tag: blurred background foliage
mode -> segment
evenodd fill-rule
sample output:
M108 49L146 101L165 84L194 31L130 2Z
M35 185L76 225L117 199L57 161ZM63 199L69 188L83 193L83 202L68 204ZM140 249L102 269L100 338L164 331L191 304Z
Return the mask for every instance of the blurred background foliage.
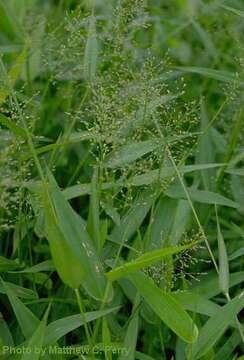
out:
M113 240L123 232L117 223L133 216L138 198L142 208L138 216L139 228L131 231L133 242L139 253L177 242L186 243L202 237L186 198L179 190L179 181L173 178L173 188L153 202L147 198L148 192L158 193L158 185L138 177L170 163L169 158L151 142L158 138L158 128L167 139L175 136L181 139L169 146L173 158L178 165L181 161L186 165L225 163L223 167L186 174L184 179L194 198L196 209L213 249L214 257L219 258L216 234L216 214L213 205L218 199L220 223L229 254L233 254L229 271L233 274L231 296L239 294L243 277L243 223L244 185L243 181L244 137L243 125L244 1L161 0L0 0L0 54L1 58L0 95L1 113L22 127L21 115L25 119L44 168L48 165L75 210L85 219L91 219L90 192L85 188L76 188L81 184L90 185L94 178L93 166L99 167L99 184L113 184L120 181L127 185L121 188L100 188L100 208L101 228L104 244L108 237ZM18 260L24 267L32 266L50 258L50 251L44 238L43 222L34 199L28 193L38 188L38 174L32 160L25 136L15 137L22 130L11 129L3 117L0 135L0 183L1 255ZM55 294L61 300L51 315L52 320L77 312L75 300L70 290L62 284L55 273L20 274L17 282L15 274L7 274L6 280L25 287L24 302L33 301L29 308L40 318L46 303L38 303L38 298L51 298ZM200 275L208 273L205 284L201 281L199 287L219 304L226 302L207 282L213 276L213 266L209 262L209 254L203 249L198 253L177 259L173 286L170 264L149 269L149 275L160 284L162 273L170 280L163 287L172 290L186 287ZM166 327L160 330L160 341L157 328L158 321L144 302L143 317L150 325L142 326L139 348L154 359L162 359L160 350L164 342L164 360L174 355L181 360L185 344L171 336ZM125 334L132 297L127 284L122 282L116 288L115 306L124 301L123 311L110 318L111 334ZM113 155L121 146L149 140L153 149L148 155L146 151L136 161L117 168ZM229 332L233 342L229 346L228 359L236 359L243 349L237 331ZM19 328L15 324L7 299L3 301L14 339L22 339ZM205 359L223 359L224 346L228 339L228 333L220 342L216 354L209 352ZM93 64L84 64L88 37L91 41ZM102 253L103 259L114 256L118 246L109 244ZM207 191L215 194L207 198L193 190ZM126 248L122 254L129 260L133 257L133 253ZM93 310L97 307L87 298L86 307ZM161 185L166 192L170 183L167 178ZM76 329L70 343L77 340L79 335ZM197 319L200 328L207 314ZM90 141L79 140L84 132ZM210 124L207 134L199 135ZM14 93L10 96L9 86L14 88ZM130 299L124 299L127 291Z

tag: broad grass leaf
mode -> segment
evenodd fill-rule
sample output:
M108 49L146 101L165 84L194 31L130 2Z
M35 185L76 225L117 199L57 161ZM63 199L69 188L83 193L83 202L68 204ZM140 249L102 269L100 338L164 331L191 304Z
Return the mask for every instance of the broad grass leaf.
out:
M201 109L200 113L201 117L200 129L203 133L199 139L196 151L195 160L195 164L205 163L209 163L209 165L215 162L216 151L214 145L212 137L213 137L213 129L209 128L207 132L203 131L209 126L209 119L206 105L203 99L201 99L202 103L201 105ZM210 168L200 172L200 175L202 179L204 190L213 191L215 188L215 170L210 167ZM223 167L226 164L222 164Z
M36 148L35 151L38 155L54 150L58 148L67 146L73 144L83 141L91 139L95 137L87 132L83 132L81 133L73 133L67 141L55 142L57 143L50 144ZM29 150L27 153L23 155L20 159L20 161L25 161L31 158L32 156L32 154Z
M35 331L29 340L27 344L27 348L31 349L31 353L27 353L22 355L21 360L39 360L42 355L41 354L40 349L42 348L43 344L46 327L47 323L47 319L49 314L50 308L50 304L43 318ZM40 351L35 351L35 349L37 349Z
M216 80L233 84L234 83L239 83L239 80L236 74L229 72L221 70L216 70L208 68L200 67L178 67L177 69L187 73L195 73L203 76L209 78Z
M15 44L10 44L8 45L0 45L0 53L1 55L5 54L9 54L16 53L22 50L23 49L23 45Z
M101 201L100 203L102 208L103 208L106 213L114 222L117 226L120 226L120 221L121 221L119 213L116 210L112 205L107 202Z
M135 232L139 227L143 221L147 214L154 200L154 195L149 192L142 192L135 201L134 203L127 212L122 218L119 226L115 226L110 236L113 241L119 244L123 241L126 242Z
M93 79L96 73L96 70L98 58L98 43L97 39L95 21L95 17L91 15L89 22L88 36L85 49L84 62L84 75L86 79L91 80Z
M141 121L139 120L143 120L144 121L145 116L153 114L157 108L173 100L178 98L181 95L179 94L177 95L164 95L157 97L141 107L137 112L136 115L136 124L141 124ZM134 129L134 125L133 123L133 127Z
M174 167L169 166L171 167L162 167L159 169L152 170L144 174L139 175L135 176L131 179L131 184L135 186L147 185L151 184L156 181L159 181L163 179L168 178L174 175L175 171ZM222 166L226 165L225 164L219 163L213 163L211 164L204 164L188 165L180 167L179 169L182 174L188 173L196 171L205 170Z
M217 224L217 231L218 249L219 269L219 287L224 294L228 294L229 288L229 268L228 257L224 240L223 236L221 232L218 216L217 212L216 210Z
M212 127L210 132L209 135L211 136L211 140L213 144L213 151L217 153L225 155L224 154L224 149L226 149L228 145L228 142L222 133L214 127ZM224 156L223 157L224 159Z
M63 282L69 286L74 289L79 287L82 283L84 278L85 271L83 265L77 256L75 251L71 249L67 240L61 231L59 227L55 223L55 219L47 204L45 210L45 223L47 234L48 239L53 260L56 269L59 275Z
M240 168L236 169L231 169L225 170L225 172L230 174L235 175L244 176L244 168Z
M27 140L27 136L26 132L23 128L16 124L14 122L4 115L0 113L0 124L8 128L12 133L18 137L20 137L25 140ZM0 103L1 101L1 96L0 98ZM1 91L0 89L0 93L1 95Z
M124 348L128 349L128 354L124 354L120 355L119 360L134 360L135 358L135 351L137 343L139 324L139 311L138 302L136 299L135 303L134 308L136 308L134 312L132 313L125 336L124 340L123 345Z
M42 286L49 290L49 291L52 290L53 286L53 282L49 274L41 273L42 272L38 272L36 273L31 274L29 273L25 273L23 274L23 278L29 280L29 281Z
M17 37L17 33L16 24L11 15L9 11L9 9L6 5L6 3L4 0L0 0L0 15L1 21L0 26L1 32L3 32L8 38L12 40Z
M137 274L130 275L129 278L135 286L141 295L161 320L174 332L182 339L187 342L192 343L196 341L198 335L198 331L196 326L189 315L186 312L180 303L175 300L170 294L165 292L156 286L153 281L140 273L135 273Z
M27 11L28 10L35 4L36 0L8 0L10 6L12 11L21 23L23 22Z
M167 257L178 253L186 250L193 247L198 243L194 242L187 245L176 247L166 248L155 250L151 252L146 253L141 256L130 262L125 263L125 264L106 273L106 275L109 279L113 281L118 279L129 275L132 273L142 269L151 265Z
M219 287L219 279L215 272L214 273L212 272L205 276L205 279L201 279L200 283L197 282L194 286L192 286L189 290L200 295L205 298L211 298L219 294L221 291ZM232 287L243 282L244 280L244 271L239 271L241 272L230 273L230 278L229 287Z
M154 325L158 325L159 323L159 319L155 313L145 300L142 301L142 302L140 314L143 319L148 323Z
M241 311L244 306L244 297L242 293L241 295L237 296L228 303L220 308L204 325L200 331L198 339L194 345L193 343L192 350L192 355L195 360L199 359L209 351L225 332L235 318L237 314Z
M15 270L22 267L20 264L13 260L10 260L2 256L0 256L0 272L5 272L13 270Z
M218 5L226 10L227 10L243 18L244 18L244 11L228 6L224 4L219 3Z
M233 197L238 205L238 210L243 216L244 212L244 184L243 179L239 176L235 175L231 175L231 188Z
M136 351L135 355L135 359L138 360L155 360L150 356L145 354L138 351Z
M227 338L225 344L219 349L215 356L214 360L229 360L233 354L233 352L238 345L242 343L242 340L238 331L234 331L227 341Z
M191 209L188 201L186 200L179 200L173 216L173 222L168 239L165 242L165 246L177 246L189 223L191 219Z
M130 184L134 186L139 186L152 184L152 183L161 179L167 178L172 176L175 172L174 167L163 167L160 169L156 169L149 172L141 175L135 176L130 180ZM74 185L63 190L64 195L67 200L88 194L91 194L91 184L77 184L79 185ZM219 163L214 164L202 164L182 166L179 170L183 173L186 173L208 169L217 167L226 165L225 164ZM121 187L127 185L120 182L115 183L103 183L101 187L103 191L112 188ZM31 154L28 155L31 157Z
M79 184L77 185L71 186L63 190L62 192L65 198L65 199L69 200L74 198L86 195L91 193L91 184Z
M148 140L130 144L125 145L113 155L110 155L104 165L109 168L114 168L119 167L126 166L134 161L151 152L160 146L162 143L161 139L157 139L153 140Z
M55 265L54 267L53 261L49 260L46 260L41 263L40 263L28 268L28 267L24 269L17 272L15 273L36 273L44 271L54 271L55 269Z
M10 94L11 92L11 88L13 88L22 70L27 58L28 52L28 45L25 45L25 46L22 51L18 56L14 64L10 70L8 74L8 78L6 80L6 84L4 88L0 88L0 104L2 104Z
M2 340L3 345L13 347L14 345L14 343L12 335L8 326L1 312L0 315L0 341Z
M179 95L172 95L166 94L168 95L163 95L159 96L143 105L137 110L135 114L132 115L130 119L122 123L122 125L118 133L119 138L122 139L127 138L134 131L149 121L150 117L157 109L159 107L179 97ZM137 84L135 84L135 86L131 88L131 83L128 88L125 90L129 91L127 93L128 96L128 93L132 96L136 94L137 88Z
M2 285L8 297L20 327L23 334L26 339L29 339L35 331L39 325L40 321L23 303L19 300L13 291L7 283L2 281Z
M219 305L218 305L211 301L207 299L192 291L179 291L175 292L170 293L184 308L186 310L193 311L191 312L202 314L209 316L213 316L219 308Z
M37 298L37 294L32 290L27 288L22 287L13 283L7 282L4 283L14 292L15 296L22 298L32 300L30 299L35 299ZM5 294L6 294L6 291L4 286L0 283L0 293Z
M102 339L105 346L111 346L111 334L106 318L103 318L102 325ZM112 360L112 354L108 352L106 355L107 359L105 360Z
M163 138L155 138L152 140L148 140L137 142L127 144L122 146L119 150L108 155L107 159L104 165L109 168L114 168L126 166L130 164L136 160L153 151L160 147L160 150L167 143L172 143L177 142L183 139L188 137L192 137L193 135L197 135L197 133L193 133L191 134L175 136L171 136L167 138L161 139Z
M208 191L193 189L188 187L187 190L189 194L191 199L198 202L208 204L213 204L225 206L230 207L237 208L240 206L236 202L229 199L217 193ZM182 187L174 185L172 185L166 190L166 194L170 197L175 198L186 198L185 192L184 191Z
M59 273L68 285L73 288L77 288L81 285L85 288L90 295L97 299L102 299L106 284L106 280L103 271L101 263L97 255L91 240L84 226L84 223L78 214L72 208L63 195L50 172L48 172L49 185L49 191L54 210L55 216L50 212L49 204L46 198L46 219L48 227L49 241L53 259Z
M229 261L231 261L239 257L244 255L244 247L241 248L235 251L228 257Z
M10 70L8 76L11 86L13 87L17 80L27 59L29 46L26 44L22 51L17 58L14 65L13 66Z
M213 56L217 56L218 54L213 42L209 33L205 31L205 30L200 24L200 23L195 21L193 17L192 20L192 25L193 25L201 40L205 48L208 55Z
M68 200L76 197L83 196L91 193L92 190L90 182L89 184L85 183L86 184L82 184L74 185L63 190L63 193L66 199ZM123 184L116 182L118 183L104 183L101 185L101 189L104 190L106 190L114 188L120 188Z
M41 68L42 45L42 43L45 33L45 29L46 25L45 20L43 17L42 19L36 27L34 31L31 35L30 44L30 48L28 62L28 71L25 67L22 72L22 79L25 81L32 81L40 74ZM27 10L26 8L25 11Z
M72 331L83 325L84 325L84 317L80 314L76 314L56 320L48 325L46 329L44 341L45 345L53 344L67 334ZM120 309L117 307L115 308L107 309L100 311L95 311L84 313L85 318L87 323L105 316L113 312L114 311Z
M91 191L89 205L89 212L87 224L87 231L93 241L95 248L99 251L101 250L100 229L99 207L99 200L98 179L98 170L94 168L94 171L91 183Z
M154 216L153 214L154 220L151 225L151 228L148 228L148 232L151 234L147 234L148 240L147 250L154 250L159 249L166 246L165 244L168 237L170 233L174 219L172 215L176 210L177 204L177 200L168 198L168 197L161 196L156 206Z

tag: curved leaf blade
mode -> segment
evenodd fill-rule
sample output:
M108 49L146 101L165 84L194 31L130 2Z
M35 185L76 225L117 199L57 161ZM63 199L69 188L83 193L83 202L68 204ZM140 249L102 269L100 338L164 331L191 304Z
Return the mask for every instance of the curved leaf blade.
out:
M149 279L145 276L139 273L135 273L137 274L130 275L129 278L136 287L139 292L146 301L151 308L170 329L174 332L182 339L187 342L191 343L195 342L198 336L198 330L191 318L187 313L179 302L173 297L159 288Z
M118 279L129 275L132 273L144 268L165 258L186 250L193 247L198 244L196 243L198 242L194 242L187 245L156 250L149 252L146 253L136 259L108 272L106 275L109 279L113 281Z
M44 340L44 344L46 345L55 343L57 341L68 333L76 329L84 324L84 318L85 317L87 323L107 315L108 314L118 309L118 307L115 307L117 308L106 309L102 311L98 311L88 312L84 314L84 317L80 314L68 316L55 321L49 324L46 329Z
M240 312L244 305L244 295L241 294L219 309L216 312L205 324L201 330L200 329L199 336L197 342L193 344L192 351L193 358L197 360L209 351L212 347L220 338L239 312Z

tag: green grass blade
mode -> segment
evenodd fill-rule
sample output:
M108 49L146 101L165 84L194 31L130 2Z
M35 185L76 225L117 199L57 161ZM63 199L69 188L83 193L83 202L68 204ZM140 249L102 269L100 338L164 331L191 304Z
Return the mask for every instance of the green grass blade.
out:
M48 172L48 176L50 185L50 194L53 204L55 213L57 229L54 229L53 220L49 219L54 216L48 213L48 208L46 208L46 219L49 224L49 231L51 238L49 235L51 250L55 265L57 265L59 273L65 278L65 280L70 282L70 286L76 288L82 284L91 296L95 297L97 299L102 299L106 284L106 280L103 271L101 263L97 255L91 240L84 227L84 223L76 212L72 208L62 194L54 178L50 172ZM66 269L64 271L62 261L67 265ZM72 278L70 268L71 264L73 267ZM60 250L60 245L65 246L61 252ZM59 236L57 236L57 231L59 231ZM61 236L62 241L58 239ZM66 255L68 251L70 256ZM49 203L45 206L49 207Z
M1 22L0 26L1 32L5 33L4 34L11 39L13 39L17 37L17 30L15 24L15 23L12 18L10 12L9 14L8 8L4 0L0 0L0 14Z
M51 144L50 144L36 148L35 149L36 154L41 154L60 148L83 141L91 139L95 137L87 132L83 132L81 133L75 133L66 141L58 142ZM20 161L25 161L31 158L32 156L32 152L28 151L30 152L25 153L20 159Z
M239 257L244 255L244 247L241 248L235 251L228 257L229 261L231 261Z
M12 335L8 326L1 312L0 314L0 341L1 343L1 340L3 345L13 347L14 345L14 343Z
M146 192L141 194L135 202L123 217L120 222L120 226L115 226L110 236L113 241L120 243L122 240L127 241L135 232L142 222L146 216L153 202L153 197L151 193Z
M118 307L115 308L107 309L100 311L95 311L84 313L84 316L80 314L73 315L56 320L48 325L46 329L44 341L45 345L53 344L64 336L68 333L76 329L84 324L84 318L85 316L86 323L87 323L107 315L118 309Z
M135 355L135 359L138 360L155 360L150 356L145 354L138 351L136 351Z
M148 244L146 248L148 250L154 250L159 249L166 245L166 240L169 236L172 229L174 218L171 214L175 214L177 205L177 200L171 199L161 196L155 209L153 216L154 220L151 225L151 228L148 228L148 231L151 233L147 235L149 239Z
M175 171L174 167L168 166L170 167L163 167L159 169L152 170L144 174L135 176L131 179L131 184L135 186L148 185L153 183L153 182L162 180L166 178L169 178L174 175ZM218 167L223 166L226 164L218 163L213 163L211 164L201 164L191 165L181 166L179 169L182 174L184 174L196 171L206 170Z
M229 11L243 18L244 18L244 11L228 6L223 4L219 4L220 7L224 8L224 9Z
M177 69L187 73L195 73L203 76L209 78L223 82L234 84L232 83L239 83L240 81L236 75L230 72L225 71L221 70L216 70L208 68L200 67L178 67Z
M29 339L32 335L39 325L40 321L17 297L13 291L9 286L7 283L2 281L2 284L8 297L14 312L17 319L22 332L26 339Z
M219 294L221 291L219 287L219 279L217 275L212 273L210 273L204 281L203 278L200 284L197 283L189 289L205 298L211 298ZM230 280L229 287L232 287L243 282L244 280L244 271L242 271L238 272L230 273Z
M233 333L228 339L225 343L218 351L215 356L215 359L213 360L229 360L235 349L238 345L239 344L241 344L241 339L239 333L236 331L233 332Z
M151 152L163 144L157 139L154 140L148 140L131 144L125 145L115 154L110 156L107 160L105 164L108 168L113 168L126 166L131 163L145 155Z
M87 224L87 231L93 241L95 247L99 252L101 249L100 232L100 228L99 207L99 201L98 180L98 170L94 168L94 171L91 183L91 192L89 206L89 212Z
M197 22L193 19L192 20L192 25L193 25L201 40L205 48L207 53L211 56L217 56L217 52L211 37L209 33L205 31L205 29Z
M244 176L244 168L241 168L237 169L233 169L225 170L225 172L230 174L235 175Z
M225 206L229 207L238 208L240 205L234 201L231 200L217 193L212 192L208 191L192 189L193 188L187 188L187 190L192 200L198 202L208 204L213 204ZM183 189L179 186L172 185L166 190L166 194L170 197L175 198L186 198L186 196Z
M205 315L209 316L213 316L219 308L219 305L218 305L211 301L207 299L192 291L175 291L177 292L172 292L171 294L184 308L186 310Z
M217 210L217 206L216 208L217 228L218 249L219 269L219 286L220 290L225 294L228 294L229 290L229 266L228 257L224 240L223 236L221 232L218 215Z
M17 58L14 65L6 76L7 76L6 82L6 86L5 87L0 89L0 104L2 104L11 93L12 89L14 86L25 64L27 58L28 52L28 46L26 45L23 50Z
M15 261L14 260L10 260L2 256L0 256L0 272L5 272L13 270L15 270L22 267L22 266Z
M107 322L106 318L103 318L102 325L102 339L105 346L110 346L112 341L111 340L111 334L110 329ZM106 356L106 360L112 360L112 356L114 356L110 353L107 353Z
M18 271L14 271L14 273L36 273L44 271L54 271L55 269L53 262L51 260L47 260L43 262L35 265L31 267L26 268L23 270Z
M189 204L187 200L179 200L177 206L175 210L174 217L171 230L170 231L169 237L166 242L168 247L169 246L177 246L183 234L186 230L187 226L190 221L191 217L190 218L191 213L191 209Z
M210 163L210 164L215 162L215 150L212 138L214 136L212 127L208 131L204 133L204 129L209 125L210 121L207 111L207 107L203 99L200 100L202 101L201 108L201 118L200 129L203 133L198 142L195 160L196 164L201 163ZM214 190L215 186L215 170L210 168L205 171L201 171L200 175L201 175L202 182L205 190L210 190L208 191ZM219 165L224 166L225 164Z
M198 335L198 331L196 326L190 317L186 312L180 303L177 302L170 294L163 291L155 285L154 285L153 281L147 278L143 275L139 273L128 276L129 278L142 296L160 319L174 332L182 339L187 342L192 343L196 341Z
M97 39L95 21L95 17L91 15L89 22L88 36L86 45L85 49L84 62L84 75L86 79L92 80L94 77L96 73L96 69L98 60L98 43Z
M16 53L20 52L23 48L23 45L15 44L12 44L8 45L0 45L0 55Z
M63 192L62 192L66 199L69 200L78 197L86 195L91 193L91 184L87 183L89 184L80 184L74 185L63 190Z
M63 282L69 286L74 289L79 287L82 283L84 278L85 271L83 265L79 260L77 256L75 251L70 248L69 244L66 238L63 234L59 227L55 222L55 219L51 211L50 211L48 203L44 205L45 213L45 225L50 248L54 264L57 271L59 275Z
M27 140L27 135L24 129L16 124L11 120L7 117L0 113L0 124L8 128L12 133L18 137L20 137L25 140ZM1 94L1 89L0 92Z
M50 308L50 304L44 316L39 325L31 337L27 344L27 347L32 350L31 351L30 353L23 354L21 358L21 360L39 360L42 355L40 350L42 349L45 332L47 323L47 319L49 314ZM36 351L37 348L40 351Z
M242 293L241 295L237 296L227 304L222 307L208 320L200 331L199 336L197 342L193 344L192 351L192 355L194 360L196 360L200 358L208 352L220 338L244 306L244 297Z
M139 324L139 312L138 301L135 301L135 304L134 308L137 307L134 312L133 312L130 320L128 326L124 340L123 344L124 348L128 349L128 354L124 354L119 357L119 360L134 360L135 358L135 352L137 343Z
M198 243L194 242L187 245L176 247L169 248L165 248L146 253L136 259L108 272L106 275L109 279L113 281L118 279L129 275L132 273L142 269L151 265L167 257L181 252L193 247Z
M14 292L15 296L22 298L31 300L32 299L36 299L37 297L37 295L33 290L22 287L13 283L7 282L4 283ZM0 282L0 293L5 294L6 294L6 291L2 284Z
M101 201L100 203L102 208L103 208L106 213L114 222L117 226L120 226L121 219L119 214L114 207L107 202Z

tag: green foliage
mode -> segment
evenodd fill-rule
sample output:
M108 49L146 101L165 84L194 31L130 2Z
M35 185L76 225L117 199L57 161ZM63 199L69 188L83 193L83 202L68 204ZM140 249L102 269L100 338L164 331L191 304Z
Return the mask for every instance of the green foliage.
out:
M240 0L233 0L228 4L221 1L181 0L105 0L92 0L85 2L74 0L0 0L0 167L0 276L0 344L1 358L12 360L42 359L47 360L99 359L104 360L239 359L244 350L244 331L240 313L243 308L242 284L244 280L243 263L244 166L243 107L243 22L244 6ZM28 354L21 352L22 347L42 350ZM60 349L60 354L50 352L51 348ZM66 346L71 353L63 353Z

